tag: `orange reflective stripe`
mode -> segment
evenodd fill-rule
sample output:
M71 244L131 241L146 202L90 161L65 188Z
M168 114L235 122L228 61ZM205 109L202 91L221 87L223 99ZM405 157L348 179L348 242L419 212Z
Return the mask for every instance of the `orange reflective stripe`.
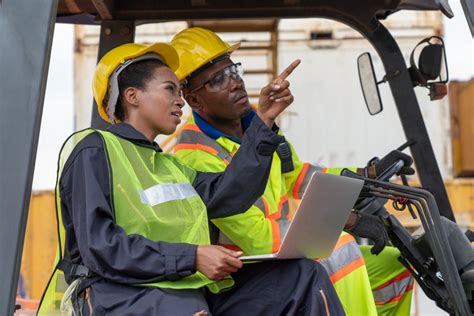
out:
M210 153L222 159L225 165L229 165L232 158L232 156L214 140L209 137L202 132L197 125L191 124L187 124L183 129L178 137L177 142L173 149L174 152L184 149L188 149L192 150L199 149Z
M308 163L304 163L302 168L295 182L292 193L294 199L301 199L302 196L304 191L305 191L311 177L313 173L317 171L325 173L327 172L327 168L323 168L318 166L314 166Z
M280 201L277 212L270 214L269 215L269 210L266 206L266 217L268 218L276 221L280 219L281 217L281 213L283 206L284 202L287 201L287 197L285 195Z
M350 234L346 234L348 235L344 235L339 238L333 251L333 252L338 249L355 240Z
M403 279L411 277L410 271L406 270L405 271L401 273L393 278L386 282L374 289L374 291L376 291L386 287L391 284L399 281Z
M413 285L409 285L406 289L407 290L403 293L385 302L381 301L375 301L375 304L378 305L383 305L399 301L405 294L412 290L413 290L414 286Z
M283 207L284 203L288 201L288 197L287 195L283 195L280 199L280 201L278 207L279 212L281 213L281 211Z
M290 208L288 198L288 197L285 193L280 199L279 205L278 208L280 214L279 216L279 220L283 220L290 221L292 220L292 214L290 214Z
M321 171L323 173L327 173L327 167L323 167Z
M181 129L184 130L189 130L197 132L202 133L202 132L198 126L193 124L187 124Z
M365 261L355 240L350 234L343 234L338 240L336 247L330 257L322 259L321 263L325 268L332 282L336 282L352 273L360 267L365 265Z
M363 257L361 257L351 262L331 275L330 278L331 282L334 283L351 273L358 268L365 265L365 261L364 261Z
M306 162L303 166L301 171L299 175L298 176L293 189L293 196L295 199L299 199L301 198L299 195L300 188L307 173L309 169L309 164L307 163Z
M197 144L192 144L184 143L175 145L173 151L175 152L181 150L189 149L193 150L198 149L208 152L214 155L217 155L218 153L219 152L215 149L211 147L205 145Z
M269 215L270 210L268 205L264 197L262 195L262 199L264 203L265 207L265 211L266 217L272 221L272 226L274 226L273 222L274 223L277 224L278 227L277 221L281 218L281 213L283 205L284 202L287 201L287 197L286 195L282 197L279 204L277 212L270 214Z
M399 301L404 295L413 289L413 279L409 271L405 271L379 286L373 290L375 302L376 305L383 305Z
M273 214L269 214L270 210L267 202L263 195L262 197L261 195L261 199L263 203L264 207L265 214L267 219L270 221L272 234L272 253L276 253L279 249L281 244L280 235L280 230L279 225L277 221L278 217L276 216L280 213L279 217L280 216L281 216L281 212L278 212Z
M280 235L280 228L278 222L270 219L270 221L272 228L272 238L273 244L272 249L272 253L275 253L279 250L280 246L280 240L281 236Z
M279 212L276 212L267 216L267 218L268 218L274 221L278 221L281 217L281 211L277 211Z

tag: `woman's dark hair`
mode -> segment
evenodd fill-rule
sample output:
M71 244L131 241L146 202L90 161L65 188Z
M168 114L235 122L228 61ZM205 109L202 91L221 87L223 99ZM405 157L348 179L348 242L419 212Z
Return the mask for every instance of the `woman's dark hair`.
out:
M151 79L156 68L166 66L164 63L156 59L150 59L133 63L123 70L119 75L117 79L118 81L119 95L116 106L115 111L115 116L122 121L125 119L125 107L122 98L123 93L127 88L132 87L140 89L144 89L146 87L146 83Z

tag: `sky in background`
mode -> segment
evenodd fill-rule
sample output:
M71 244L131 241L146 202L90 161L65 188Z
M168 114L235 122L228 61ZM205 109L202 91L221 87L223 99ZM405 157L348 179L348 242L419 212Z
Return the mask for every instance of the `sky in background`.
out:
M74 33L72 25L56 24L53 43L45 100L33 185L33 190L53 190L55 183L57 157L61 146L66 137L70 135L73 131L74 114L73 103L74 96L73 91L73 67ZM454 19L445 19L445 38L450 80L468 80L474 76L474 42L472 38L459 0L451 0L450 4L455 14Z

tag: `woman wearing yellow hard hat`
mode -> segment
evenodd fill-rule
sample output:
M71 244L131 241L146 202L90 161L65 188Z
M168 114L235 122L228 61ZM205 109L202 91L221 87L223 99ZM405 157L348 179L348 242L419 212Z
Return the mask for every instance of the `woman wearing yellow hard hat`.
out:
M243 266L238 257L243 254L210 244L208 219L237 214L247 209L263 192L274 151L282 139L270 129L274 118L289 105L275 105L262 108L249 127L240 149L225 173L201 173L184 165L172 155L163 153L154 140L158 134L172 134L180 122L184 102L181 96L180 84L174 72L179 66L178 54L169 44L159 43L149 46L130 44L122 45L108 52L98 63L93 80L93 92L101 117L112 124L106 131L88 129L75 133L67 139L60 153L56 194L60 244L56 268L43 297L39 314L48 314L53 310L84 315L204 315L209 311L203 293L203 288L216 293L235 284L228 275Z

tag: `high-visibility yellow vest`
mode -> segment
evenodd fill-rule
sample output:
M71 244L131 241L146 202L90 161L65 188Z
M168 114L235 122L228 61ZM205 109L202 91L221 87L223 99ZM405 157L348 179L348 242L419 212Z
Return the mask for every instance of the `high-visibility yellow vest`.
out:
M377 256L370 254L370 246L359 246L364 257L378 313L381 316L399 316L410 315L411 302L413 291L414 279L406 268L397 259L400 255L399 250L393 247L387 247Z
M111 184L112 208L114 212L115 223L123 228L127 234L139 234L153 241L176 242L200 245L206 245L210 244L207 212L204 203L191 185L196 175L195 170L182 164L172 155L159 152L151 148L137 145L132 142L105 131L97 131L102 138L109 163L109 177ZM194 289L206 286L214 293L233 285L233 280L229 277L220 281L214 281L209 279L199 271L194 274L175 281L164 281L139 285L164 288L183 289ZM46 315L58 309L62 294L67 286L64 282L64 274L56 268L43 298L39 314ZM61 174L64 164L77 143L88 135L94 132L91 128L72 135L66 142L60 154L58 180ZM63 257L65 234L61 221L61 202L57 183L56 188L57 208L60 232L60 246L56 263Z
M320 171L339 175L343 168L322 168L301 162L291 147L294 170L283 174L281 168L281 161L277 154L274 154L268 182L263 195L253 206L244 213L211 220L220 230L218 243L233 249L241 249L247 255L261 254L277 252L291 220L295 209L294 202L300 200L313 172ZM343 233L336 246L332 256L321 261L328 272L346 312L349 315L377 315L364 260L356 242L351 235ZM240 146L237 142L225 137L213 139L208 136L194 123L194 119L190 118L181 133L174 148L174 152L183 162L200 171L211 172L220 172L224 170Z

